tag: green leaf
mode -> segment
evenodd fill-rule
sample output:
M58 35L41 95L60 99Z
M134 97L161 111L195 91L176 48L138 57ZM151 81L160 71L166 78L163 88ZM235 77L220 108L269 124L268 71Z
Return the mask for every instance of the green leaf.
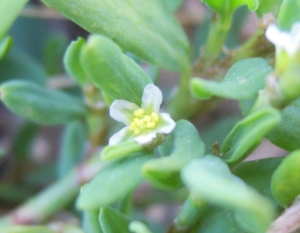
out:
M4 39L1 41L0 39L0 62L2 58L8 53L12 46L13 42L12 38L10 37L8 37Z
M2 84L0 90L1 94L1 98L5 105L11 110L16 113L26 117L38 123L50 125L61 124L76 120L82 117L86 114L86 108L84 104L78 99L74 97L68 95L60 91L47 89L32 83L23 81L12 81Z
M110 207L102 207L100 211L99 220L104 233L131 233L129 230L129 225L131 220L126 216Z
M180 172L181 168L195 158L203 157L205 149L204 144L200 138L197 129L189 122L185 120L181 120L176 123L176 126L172 133L166 136L166 142L161 146L163 151L163 155L169 155L157 159L151 160L143 165L143 173L146 179L152 184L157 187L164 189L175 189L179 188L182 184L180 177Z
M69 46L64 56L64 63L66 70L70 76L71 76L77 80L81 85L85 84L87 80L87 75L86 75L79 58L80 57L80 53L82 49L85 44L85 40L82 38L78 38L77 41L73 41Z
M292 203L300 193L300 182L299 184L300 176L300 150L298 150L293 152L285 158L283 160L274 173L272 178L271 189L272 193L274 197L282 206L286 206Z
M258 9L256 11L257 14L260 18L263 17L264 14L269 13L274 13L272 14L277 15L279 11L281 4L283 0L263 0L265 1L260 1Z
M149 229L144 223L137 221L132 221L129 226L130 231L136 233L152 233Z
M83 223L83 227L86 233L103 233L102 229L101 228L98 216L99 216L99 210L94 210L96 211L86 211L84 212Z
M272 221L274 216L274 209L270 202L265 198L256 193L253 189L247 186L239 179L235 176L231 174L229 169L225 163L220 158L210 155L209 155L199 159L195 159L182 170L182 179L187 186L193 193L201 198L210 202L213 204L233 209L235 209L235 218L238 223L244 230L255 233L264 233Z
M66 175L81 161L84 156L84 153L86 148L87 134L85 126L82 122L77 121L71 123L66 126L63 136L61 147L61 149L58 161L58 175L61 179L62 178Z
M277 22L280 28L284 30L290 30L294 22L299 21L300 21L300 13L299 15L300 7L300 0L283 0L278 15Z
M172 14L163 3L159 0L146 1L141 4L140 0L105 0L101 1L87 0L67 0L63 1L59 0L42 0L45 4L56 9L69 18L90 32L107 36L116 42L124 51L128 51L140 58L155 65L176 71L181 71L185 69L189 66L189 56L190 50L188 41L186 36L176 20Z
M2 39L18 16L27 2L29 1L27 0L14 0L13 5L11 1L12 0L1 0L0 3L0 13L1 17L0 34L0 40Z
M209 99L213 95L225 98L240 100L249 99L257 96L259 90L265 86L265 76L272 71L272 68L268 65L267 61L261 58L249 58L238 62L232 66L226 75L222 82L218 83L214 81L204 80L206 79L193 78L191 82L191 88L192 94L196 97L200 99Z
M272 201L274 205L278 205L273 196L271 193L271 182L272 176L276 168L278 167L282 160L282 158L266 158L268 159L263 159L252 161L250 161L244 162L238 165L233 171L235 175L239 177L246 183L257 190L258 192L264 196L268 197Z
M235 125L235 126L228 135L225 139L220 151L224 154L222 158L228 163L232 163L243 160L248 154L260 144L261 138L265 136L270 130L278 124L280 120L280 116L279 112L275 109L271 108L266 108L255 112L251 114Z
M300 148L300 142L299 138L300 132L300 98L299 98L293 102L284 109L281 113L281 120L277 126L268 133L266 137L274 144L286 150L291 151L295 150Z
M236 222L234 216L234 211L230 210L225 210L211 207L205 214L201 220L201 221L197 229L196 229L190 232L193 233L244 233L248 233L248 230L247 232L242 229Z
M141 105L141 99L144 88L147 84L152 83L151 79L147 75L140 66L136 64L133 60L126 56L118 46L114 42L107 38L99 35L93 35L95 36L90 36L86 45L82 50L81 55L81 62L85 71L97 87L104 91L112 100L123 99Z
M47 78L46 74L44 70L39 63L32 59L30 56L23 52L13 50L5 57L0 62L0 83L11 80L15 80L20 79L28 81L34 82L41 85L45 85Z
M0 232L3 233L55 233L54 231L50 230L50 228L42 226L10 226L8 227L0 227Z
M113 204L132 191L143 181L143 177L141 173L141 168L144 163L150 159L154 155L148 154L144 154L140 153L135 156L128 158L110 162L96 175L94 179L83 187L79 196L77 200L77 208L85 210L94 210L102 206L105 206Z
M62 233L85 233L81 228L75 225L67 224L69 225L64 226L64 229L63 227Z
M205 3L211 8L218 12L220 14L226 14L230 16L237 8L243 5L247 5L250 11L254 11L258 8L259 4L259 1L257 0L200 0L200 1Z

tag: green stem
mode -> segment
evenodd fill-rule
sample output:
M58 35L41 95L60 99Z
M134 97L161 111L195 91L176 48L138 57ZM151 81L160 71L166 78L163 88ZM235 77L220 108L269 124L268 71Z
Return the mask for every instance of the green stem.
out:
M210 25L210 29L207 41L204 48L204 59L206 64L208 65L212 64L215 60L217 60L219 56L222 51L222 48L225 42L227 34L231 26L231 17L228 17L228 15L213 15L213 18Z
M15 225L24 225L28 224L39 223L45 220L64 207L73 201L77 195L82 185L92 179L97 172L101 169L102 164L97 154L86 162L80 165L76 168L69 174L65 177L44 190L26 202L21 206L8 214L0 218L0 226Z

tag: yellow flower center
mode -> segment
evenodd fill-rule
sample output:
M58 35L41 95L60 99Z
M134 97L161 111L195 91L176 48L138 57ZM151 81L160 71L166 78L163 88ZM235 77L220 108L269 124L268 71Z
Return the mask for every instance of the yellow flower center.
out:
M134 111L134 118L130 125L130 130L133 131L134 135L138 135L139 134L146 129L151 129L155 127L157 122L159 119L159 117L157 113L153 112L149 115L145 115L145 114L144 110L140 108Z

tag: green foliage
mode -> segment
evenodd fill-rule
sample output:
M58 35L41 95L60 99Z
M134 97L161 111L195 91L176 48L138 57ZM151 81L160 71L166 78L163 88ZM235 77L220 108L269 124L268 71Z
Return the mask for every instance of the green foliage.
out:
M99 220L99 210L94 210L96 211L86 211L84 212L83 227L85 231L85 232L90 233L103 233L103 232L101 228Z
M103 233L110 233L114 232L125 233L131 233L128 228L130 223L130 219L125 215L124 215L110 207L102 207L100 211L99 220L100 220L100 224L103 230Z
M55 233L54 231L49 229L48 227L40 226L13 226L9 227L0 227L0 231L3 233L42 233L40 232L47 233Z
M0 29L0 40L2 39L7 32L22 10L25 5L28 1L29 0L15 0L13 5L10 0L1 0L0 5L1 24Z
M259 17L263 17L264 14L270 13L274 13L276 15L278 14L281 4L284 1L282 0L264 0L259 2L259 6L256 12Z
M84 104L78 99L74 97L68 95L60 91L47 89L32 83L23 81L12 81L1 85L0 92L1 90L1 98L5 105L14 112L26 117L38 123L51 125L67 123L74 120L82 118L86 114L87 110Z
M0 83L11 80L24 80L36 83L41 85L45 85L47 77L45 71L41 65L28 55L19 51L14 50L9 53L4 59L0 60Z
M66 70L72 77L76 79L78 83L82 85L86 83L87 79L87 76L83 68L79 58L80 58L80 53L85 44L85 40L81 38L78 38L77 41L73 41L69 46L64 56L64 63Z
M75 2L71 0L64 1L58 0L42 0L45 4L56 9L69 18L87 30L93 33L105 35L115 41L123 50L128 51L140 58L152 64L176 71L181 71L185 70L189 62L189 55L190 51L188 41L182 30L172 14L160 0L147 1L142 3L138 0L116 0L104 1L80 0Z
M259 2L258 0L215 0L200 0L200 1L205 3L211 8L218 12L218 13L222 15L222 14L229 15L233 13L237 8L243 5L247 5L249 9L249 10L254 11L258 8Z
M191 82L191 90L194 96L201 99L208 99L214 95L225 98L240 100L248 99L253 98L257 96L259 90L265 86L265 79L266 75L272 71L272 69L266 60L259 58L248 58L250 59L245 59L234 64L227 73L222 82L218 83L214 81L210 81L203 79L194 78Z
M99 172L91 182L85 185L82 189L77 201L77 208L85 210L93 210L98 209L102 206L110 205L116 202L127 194L133 190L143 181L143 177L141 173L141 169L142 165L150 159L154 155L148 154L144 154L140 153L135 156L110 162ZM101 186L101 190L97 188Z
M219 158L209 155L199 159L195 160L186 166L182 171L182 179L189 189L192 190L195 195L199 195L199 198L205 199L214 204L235 209L235 218L238 223L244 230L255 233L265 232L274 217L273 207L269 201L255 192L252 188L248 187L239 179L230 173L230 171L226 164Z
M144 88L147 84L152 83L151 79L147 75L133 60L126 56L118 46L112 41L106 37L94 35L90 37L86 45L82 50L81 53L82 64L85 71L96 86L105 92L111 99L111 100L122 99L141 105L141 98ZM118 88L118 86L122 86L122 88Z
M77 121L69 124L66 127L63 135L61 147L58 163L58 176L61 178L68 174L76 165L82 161L86 147L87 134L85 126L82 122Z
M296 150L289 155L285 158L283 160L274 173L272 178L271 189L275 199L283 206L287 206L291 204L296 198L300 193L300 186L299 182L300 176L300 150Z
M12 38L10 37L6 37L8 38L5 38L1 41L0 39L0 62L1 60L9 51L12 46L13 42Z
M220 151L223 153L223 158L226 162L231 163L241 161L259 145L261 141L261 138L265 136L270 130L278 124L280 120L280 116L279 112L275 109L271 108L266 108L251 114L235 125L224 141Z
M271 140L271 142L280 147L286 150L291 151L295 150L300 148L300 143L299 139L300 131L300 124L299 120L300 116L300 100L299 98L285 108L281 113L281 119L278 125L268 133L266 137Z
M149 161L143 165L143 173L147 180L152 184L157 187L165 189L174 189L178 188L182 185L180 177L180 171L182 167L191 161L196 158L202 157L204 155L205 147L199 136L197 130L190 122L183 120L178 121L174 130L171 134L167 136L165 142L159 149L163 151L162 155L163 157L153 160ZM189 140L181 140L184 138Z
M184 0L164 0L167 6L170 11L176 11L181 5L183 1Z
M300 0L283 0L278 15L278 24L281 29L286 30L290 30L294 22L299 21L300 21L300 17L299 13L300 9Z

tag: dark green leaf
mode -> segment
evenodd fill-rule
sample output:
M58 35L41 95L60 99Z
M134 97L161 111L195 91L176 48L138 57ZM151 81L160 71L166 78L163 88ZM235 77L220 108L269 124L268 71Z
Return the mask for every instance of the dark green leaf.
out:
M124 54L120 48L114 42L107 38L102 36L95 35L90 37L86 45L82 50L81 57L81 62L86 72L97 87L104 91L112 100L123 99L141 105L141 99L144 88L147 84L152 83L151 79L147 75L134 61Z
M259 58L249 58L238 62L232 66L221 83L210 81L203 79L196 78L192 79L191 84L191 89L194 96L201 99L208 99L214 95L225 98L241 100L248 99L252 98L257 96L259 90L265 86L265 76L273 70L268 64L266 60Z
M141 173L141 169L142 165L150 159L154 155L148 154L144 154L140 153L133 157L132 156L128 158L110 162L99 172L91 182L85 185L82 189L77 201L77 206L79 209L90 210L94 210L102 206L105 206L113 204L132 191L143 181L143 177Z
M172 133L166 136L166 142L162 146L163 154L168 156L152 160L148 162L143 165L143 173L147 180L155 186L160 188L167 189L174 189L178 188L182 185L180 177L180 171L182 167L195 158L203 157L205 149L204 144L200 138L197 129L189 122L185 120L181 120L176 123L176 126Z
M103 232L100 225L99 218L99 210L94 210L96 211L86 211L84 212L83 223L83 227L86 233L103 233Z
M58 163L58 174L60 178L61 178L68 174L82 159L83 158L86 147L87 138L87 134L85 126L82 122L76 121L78 122L73 122L66 126L63 136L60 153Z
M10 37L8 37L4 39L1 41L0 39L0 62L2 58L8 53L12 46L13 42L12 38Z
M17 51L13 50L2 60L0 62L0 83L11 80L24 80L34 82L38 84L43 85L46 83L47 77L45 72L39 63L34 60L28 55L22 52Z
M187 38L172 14L160 0L145 1L141 3L141 0L105 0L101 1L87 0L67 0L63 1L59 0L42 0L50 7L55 8L63 14L78 24L92 33L106 35L116 42L124 51L128 51L140 58L158 66L177 71L185 70L189 63L189 44Z
M82 117L86 114L87 110L84 104L78 99L70 96L60 91L47 89L39 86L35 84L23 81L12 81L2 84L0 89L1 93L1 98L5 105L14 112L21 115L26 117L38 123L52 125L65 123L76 120Z

